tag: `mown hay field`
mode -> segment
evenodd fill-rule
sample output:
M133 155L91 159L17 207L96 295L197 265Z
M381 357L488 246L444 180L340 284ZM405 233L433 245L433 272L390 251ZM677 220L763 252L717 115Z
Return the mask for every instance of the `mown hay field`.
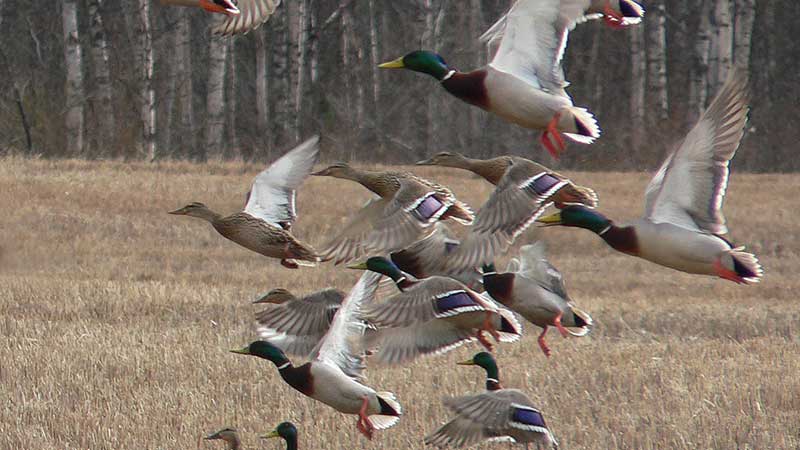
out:
M4 397L0 405L0 449L201 449L221 448L219 442L200 441L201 435L229 425L242 431L245 448L283 448L278 441L259 442L257 436L284 420L295 421L301 432L301 449L422 449L422 437L449 418L440 398L483 390L483 371L453 364L477 352L476 345L400 368L370 367L369 385L396 393L406 411L399 425L367 441L355 431L355 416L345 416L304 397L282 383L272 363L227 352L254 339L252 298L276 286L302 293L332 285L347 290L360 274L332 265L292 271L224 240L201 220L167 215L166 211L200 200L221 213L233 212L242 206L248 185L260 167L241 164L135 163L21 160L0 159L0 379ZM504 385L526 390L541 408L564 449L800 449L800 283L799 176L733 173L725 207L734 239L758 254L767 272L762 284L748 287L721 280L687 275L613 252L586 230L548 228L529 231L520 241L547 240L552 261L564 274L570 294L598 323L590 337L564 340L555 331L548 334L554 357L545 358L536 344L537 328L528 325L522 342L499 347L497 353ZM315 245L325 241L368 196L363 188L340 180L310 178L300 192L296 234ZM570 173L574 180L597 189L603 210L622 221L639 215L647 173ZM490 185L462 171L424 168L417 172L452 187L460 197L477 207L490 191Z

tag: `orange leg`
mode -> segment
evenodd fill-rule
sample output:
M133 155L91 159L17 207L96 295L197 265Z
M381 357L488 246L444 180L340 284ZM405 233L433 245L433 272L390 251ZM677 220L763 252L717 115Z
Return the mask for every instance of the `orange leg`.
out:
M494 347L491 343L484 335L484 330L478 330L477 334L476 336L479 342L488 352L492 352L494 351Z
M364 396L361 407L358 414L359 418L357 424L357 428L367 439L371 440L373 436L374 427L366 414L368 406L368 397Z
M559 159L559 154L565 150L565 142L558 129L558 123L560 120L561 114L560 112L555 114L541 135L541 142L554 159Z
M493 312L488 312L487 310L482 329L486 331L494 338L496 342L499 342L500 335L499 334L494 327L491 322Z
M562 313L560 313L554 318L553 323L553 325L557 328L561 335L565 338L569 336L569 332L566 329L561 323Z
M604 20L606 24L610 27L614 29L621 29L626 27L624 24L624 17L618 12L613 9L610 4L610 0L607 0L605 4L604 11Z
M544 338L548 330L548 326L544 326L542 333L538 336L538 343L539 345L546 357L550 357L551 353L550 349L547 345Z
M721 256L714 261L713 266L718 276L721 278L741 284L745 283L744 279L741 277L734 271L724 267L721 261Z

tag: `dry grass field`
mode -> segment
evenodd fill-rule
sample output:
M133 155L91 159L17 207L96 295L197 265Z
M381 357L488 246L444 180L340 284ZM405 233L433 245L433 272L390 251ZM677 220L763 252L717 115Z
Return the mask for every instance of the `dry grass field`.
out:
M134 163L0 159L0 360L0 449L221 449L219 442L199 441L201 435L231 425L242 431L245 448L283 448L278 441L258 442L257 435L288 419L300 428L302 449L422 449L421 437L448 419L440 397L483 390L483 371L453 365L478 350L476 345L400 368L370 367L369 385L396 393L406 412L399 425L367 441L356 432L354 419L301 396L281 381L272 363L227 352L252 341L255 294L280 286L303 293L330 285L348 290L360 274L330 265L292 271L223 239L201 220L166 215L167 211L198 200L225 214L241 208L250 179L261 167L234 164ZM535 342L536 327L526 326L527 336L519 343L497 348L503 384L525 390L537 401L564 449L800 449L800 305L798 301L800 257L800 176L733 174L726 209L734 241L748 245L761 259L767 273L761 285L746 287L725 281L680 273L613 252L589 231L572 229L532 229L521 242L542 238L549 243L551 261L564 273L572 297L597 320L593 334L583 339L562 339L555 331L548 334L554 357L545 359ZM311 178L300 192L296 235L318 245L368 197L364 188L343 181ZM572 178L599 191L602 210L621 221L639 215L647 174L571 173ZM461 171L427 168L418 173L448 185L476 208L487 195L491 186Z

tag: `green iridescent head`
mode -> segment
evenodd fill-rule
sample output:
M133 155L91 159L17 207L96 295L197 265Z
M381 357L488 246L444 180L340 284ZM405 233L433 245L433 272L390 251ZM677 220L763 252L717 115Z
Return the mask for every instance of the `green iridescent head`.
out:
M289 361L285 354L281 349L270 343L265 341L255 341L243 348L231 350L234 353L254 356L269 360L279 367L289 362Z
M402 271L390 260L384 257L371 257L361 263L348 265L347 267L352 269L369 270L389 277L396 281L404 277Z
M262 436L263 439L267 439L271 438L280 437L288 442L292 442L297 440L298 433L297 429L293 423L289 422L283 422L276 427L276 429L266 435Z
M391 61L380 64L379 68L402 69L406 69L427 74L432 76L439 80L443 80L450 70L443 58L439 55L429 51L420 50L411 52L404 56Z
M474 358L457 363L459 365L476 365L482 368L486 371L487 377L491 379L495 382L497 382L499 375L498 367L494 358L489 352L479 352L472 357Z
M594 209L581 205L570 205L553 214L539 218L536 222L549 226L559 225L584 228L592 231L596 233L601 233L606 230L611 225L611 221L603 215Z

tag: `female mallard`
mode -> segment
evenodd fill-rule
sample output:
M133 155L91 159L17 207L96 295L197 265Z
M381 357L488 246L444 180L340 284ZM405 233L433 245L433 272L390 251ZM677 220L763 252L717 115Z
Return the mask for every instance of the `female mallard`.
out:
M529 129L542 130L541 142L556 159L565 146L561 133L580 143L592 143L601 133L592 114L584 108L576 107L565 90L567 85L561 64L561 57L566 46L569 30L583 18L593 3L586 0L517 0L504 16L484 35L487 40L500 39L499 47L492 61L485 67L465 73L449 68L442 57L429 51L415 51L392 61L381 64L381 68L403 68L434 76L448 92L461 100L495 114L508 121Z
M480 352L471 359L457 364L462 365L476 365L485 369L487 375L486 382L486 392L479 394L453 398L444 400L445 405L456 413L456 417L425 438L425 444L440 447L460 447L474 445L482 441L509 438L518 443L524 443L527 450L530 442L558 449L557 441L547 427L542 413L534 405L530 398L521 391L514 389L505 389L501 386L496 362L490 353Z
M444 261L449 267L462 268L479 266L494 259L497 254L506 251L519 235L525 230L553 203L560 208L565 204L578 203L593 207L597 205L597 196L593 190L575 184L562 175L530 160L521 157L503 156L486 160L472 159L457 153L442 152L427 160L419 161L417 165L434 165L464 169L477 174L496 186L495 190L478 212L470 232L457 249Z
M617 225L597 211L581 206L569 206L557 213L538 219L544 225L561 225L588 229L599 235L614 249L671 268L693 274L715 275L721 278L744 284L757 283L764 272L754 255L743 251L745 247L735 247L721 236L727 232L722 206L728 181L729 171L728 167L742 137L747 116L747 77L740 70L733 70L719 93L677 150L669 155L646 189L645 216L627 225Z
M505 273L496 273L493 264L484 267L483 281L487 292L494 299L535 325L544 328L538 339L539 346L548 358L551 352L544 339L550 325L556 327L563 336L585 336L590 330L593 322L590 316L573 305L567 293L561 273L545 259L545 246L541 241L535 244L523 246L520 250L520 259L511 261ZM577 328L577 331L571 331L566 328Z
M312 360L298 367L294 366L281 349L265 341L256 341L241 349L231 352L260 357L274 363L284 381L296 390L343 413L358 414L357 429L371 440L374 429L383 430L396 424L402 411L393 394L388 392L378 392L362 384L364 365L362 356L357 356L353 347L364 333L366 326L356 316L362 303L371 301L377 288L380 275L373 273L365 273L344 300L328 331L312 353Z
M212 28L212 34L225 35L244 34L257 28L269 19L280 3L280 0L161 0L161 4L201 8L209 12L222 14L226 16L225 20Z
M715 276L740 283L750 284L759 282L763 272L755 256L743 251L745 247L735 247L722 236L728 231L722 211L722 203L728 183L728 166L744 133L744 126L747 119L747 79L744 73L734 70L717 95L686 137L678 150L669 155L649 184L645 193L645 216L629 224L617 225L597 211L581 206L568 206L557 213L538 219L545 225L561 225L588 229L596 233L614 249L683 272Z
M254 302L258 304L265 304L265 309L256 314L257 330L261 338L278 347L285 352L293 355L306 356L310 354L328 330L345 297L344 293L336 289L326 289L309 294L300 298L296 297L286 290L278 288L271 291Z
M286 443L286 450L298 450L298 431L294 424L290 422L283 422L276 427L276 429L262 437L263 439L267 439L279 437L284 439Z
M451 218L465 224L472 223L473 214L469 206L459 201L449 189L409 173L385 171L377 172L355 169L344 163L338 163L312 174L316 176L328 176L355 181L381 197L372 200L352 217L341 233L324 246L320 254L324 260L334 259L337 264L358 258L367 253L382 253L400 250L419 240L437 221Z
M239 450L241 447L241 441L237 431L232 428L225 428L209 435L204 438L206 440L221 440L225 442L228 450Z
M318 136L306 141L280 158L256 177L247 198L246 206L243 211L224 217L212 211L203 203L192 203L168 214L192 216L206 220L224 237L248 249L266 256L280 259L283 266L290 268L298 268L298 261L315 262L319 260L313 248L295 238L289 230L297 215L295 206L296 190L309 174L318 157Z
M380 303L372 303L362 309L361 318L379 330L367 338L369 348L380 347L373 355L381 362L395 364L406 362L423 355L444 353L463 344L477 339L486 349L493 349L491 344L482 333L487 332L498 341L511 342L518 340L521 335L521 328L513 313L497 305L494 301L475 292L453 278L436 276L420 280L410 280L388 259L381 257L372 257L362 263L347 266L354 269L366 270L386 275L394 281L401 292Z

